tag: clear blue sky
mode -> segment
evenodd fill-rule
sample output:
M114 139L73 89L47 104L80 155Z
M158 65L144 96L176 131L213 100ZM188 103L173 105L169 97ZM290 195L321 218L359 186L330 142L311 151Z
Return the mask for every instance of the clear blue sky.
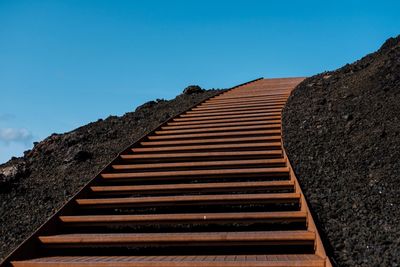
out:
M386 38L400 34L400 1L193 1L134 1L66 0L36 1L0 0L0 163L8 160L12 155L20 156L24 150L32 147L32 142L41 140L53 132L62 133L92 121L112 115L121 115L146 101L158 98L170 99L181 92L184 87L190 84L198 84L204 88L227 87L261 76L267 77L308 76L327 70L332 70L377 49Z

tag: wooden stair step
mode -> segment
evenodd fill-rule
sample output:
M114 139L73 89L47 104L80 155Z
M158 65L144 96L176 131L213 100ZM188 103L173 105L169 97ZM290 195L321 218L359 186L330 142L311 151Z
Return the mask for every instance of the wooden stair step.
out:
M179 122L186 121L196 121L196 122L213 120L222 119L230 119L234 118L239 119L245 118L256 117L260 118L264 117L281 116L281 111L277 112L273 112L269 111L267 112L263 112L247 114L242 114L242 113L235 115L229 114L231 115L220 115L212 116L192 117L177 117L172 120L175 121Z
M239 93L249 93L253 94L258 92L271 94L272 93L289 92L293 88L292 84L284 84L276 83L262 84L262 80L258 85L249 86L247 87L245 86L238 88L235 90L225 92L220 95L229 95Z
M294 190L294 185L293 181L287 180L279 180L277 181L268 181L234 182L210 183L173 184L145 185L131 185L109 186L91 186L91 191L95 193L116 195L119 194L160 193L168 194L186 192L184 193L197 192L222 192L226 191L231 192L247 190L265 191L288 190Z
M207 100L201 103L200 105L196 106L196 108L201 107L205 107L209 106L212 107L216 107L220 105L224 106L225 105L237 105L237 104L241 105L245 105L269 103L283 102L287 101L287 98L277 96L279 97L267 97L256 99L243 99L239 98L235 100L229 100L231 101L226 100L220 101L216 98Z
M196 161L169 163L159 163L137 164L115 164L111 167L116 170L125 170L148 169L152 169L175 168L183 168L206 167L217 167L240 166L249 166L260 165L265 167L268 166L281 166L286 164L286 160L282 158L276 159L266 159L244 160L239 160L217 161L202 161L196 162Z
M213 123L194 125L183 125L169 126L169 125L161 127L162 130L174 130L191 129L206 128L219 127L240 126L250 126L268 124L279 124L282 122L279 120L266 120L246 121L237 121L237 120L233 122L223 123Z
M230 99L235 98L248 97L249 95L250 94L255 97L260 96L268 96L264 93L266 92L258 91L238 91L234 93L227 94L226 97L222 97L219 99ZM271 93L267 95L271 96L282 96L286 95L288 97L290 93L289 91L275 91L273 94L271 91Z
M274 129L272 130L263 130L241 131L236 131L222 132L200 133L185 134L169 135L152 135L148 136L149 141L150 140L160 140L181 139L204 138L223 137L228 136L232 137L232 136L236 137L241 136L267 135L277 135L281 133L281 129Z
M196 158L224 158L241 157L241 159L248 157L282 157L282 150L270 150L268 151L240 151L218 152L199 152L193 153L195 152L185 153L171 153L149 154L130 154L128 155L124 154L120 156L123 160L146 159L168 159L170 160L180 158L191 158L192 161Z
M281 142L270 142L266 143L253 143L231 144L224 144L202 145L180 146L172 146L150 147L144 147L132 148L132 152L149 152L172 151L189 151L210 150L215 150L220 149L218 150L224 149L222 150L231 149L246 149L248 150L256 148L261 149L281 149L282 147Z
M325 267L325 260L318 256L313 254L288 254L266 255L247 255L241 254L239 255L199 255L177 256L60 256L46 257L23 261L13 261L11 266L18 267L37 267L41 266L46 267L79 267L83 266L92 267L155 267L155 266L166 267L255 267Z
M193 144L212 144L229 143L233 143L256 142L268 141L273 142L279 142L281 141L281 137L280 135L277 135L273 136L264 136L248 137L226 138L218 138L204 139L186 140L182 140L160 141L144 141L140 143L140 145L145 146L152 146L150 147L159 146L166 146L171 145L175 146Z
M198 245L216 246L227 245L225 246L250 245L260 244L267 245L313 245L315 238L315 232L296 230L294 231L284 231L230 232L207 232L175 233L121 233L105 234L101 233L91 234L66 234L47 236L39 236L38 238L41 243L45 245L50 245L75 246L79 247L86 246L103 246L110 247L117 246L117 247L129 245L136 246L151 245L156 246L200 246Z
M173 120L167 123L167 125L176 126L199 126L205 124L225 123L236 122L240 121L241 122L249 122L266 121L270 121L275 120L280 121L281 119L281 115L279 114L280 115L261 116L257 116L241 117L240 119L228 117L224 119L217 119L203 120L181 121L177 121Z
M231 105L239 105L263 103L272 103L278 101L282 101L282 102L287 100L287 96L277 96L273 97L269 96L264 96L266 97L246 98L239 98L227 100L218 100L217 98L208 100L199 105L199 107L208 106Z
M269 98L279 97L286 98L287 100L288 94L287 92L286 92L282 92L278 93L272 93L274 94L269 93L265 93L250 95L246 95L242 96L242 94L238 95L232 95L234 94L223 96L224 95L218 96L218 98L214 101L217 102L223 102L223 100L232 100L234 101L239 99L243 100L248 99Z
M190 118L198 117L202 117L202 118L215 116L234 115L254 114L258 114L261 112L268 112L272 113L281 112L282 108L281 107L279 108L265 108L253 110L243 111L235 111L215 112L198 112L191 114L186 112L186 113L180 115L181 118L185 118L192 117Z
M160 135L184 134L189 133L202 133L221 132L247 130L252 130L273 129L281 129L281 124L279 123L277 124L270 124L254 125L240 126L218 127L200 128L188 129L166 130L161 130L155 131L155 134Z
M82 207L99 208L105 208L124 207L128 206L133 207L146 207L153 206L157 207L164 206L211 205L232 204L256 204L265 203L282 204L287 203L298 204L300 197L300 193L272 193L268 194L255 194L213 195L197 195L175 196L140 197L112 198L80 199L76 199L76 203Z
M293 87L292 88L292 84L284 84L274 83L266 84L262 84L262 80L258 85L251 86L251 88L249 87L244 87L246 86L238 88L235 90L229 91L222 94L220 95L234 95L237 93L251 93L252 96L255 93L266 93L270 94L273 93L290 92L290 91Z
M251 111L263 109L281 109L284 105L284 103L274 103L250 106L239 105L235 105L230 107L210 108L193 108L185 113L186 114L192 114L207 113L205 114L212 113L223 113L229 111Z
M251 102L226 104L215 105L211 104L205 104L207 103L198 106L191 109L193 111L212 111L223 110L233 108L250 108L270 106L279 105L284 105L287 101L282 99L281 101L270 101L262 101L254 102L256 101Z
M249 175L262 175L266 177L275 176L289 176L289 167L272 167L268 168L230 169L189 170L174 171L138 172L109 173L102 173L101 176L104 179L110 179L133 178L162 177L172 178L177 177L181 177L202 176L206 177L211 176L216 176L220 177L224 176Z
M260 95L274 97L278 95L284 95L288 96L289 95L291 91L288 87L284 87L280 86L278 87L270 88L270 90L266 90L261 88L254 88L250 89L248 88L243 88L223 94L218 97L218 99L223 99L226 97L230 97L235 96L239 97L243 95L246 96L258 96Z
M141 215L92 215L70 216L60 216L60 221L66 224L91 225L124 224L187 224L189 223L194 224L221 223L232 222L236 223L245 222L261 223L282 222L286 223L301 222L306 222L306 212L296 211L290 211L288 212L252 212L230 213L205 213L183 214L163 214Z

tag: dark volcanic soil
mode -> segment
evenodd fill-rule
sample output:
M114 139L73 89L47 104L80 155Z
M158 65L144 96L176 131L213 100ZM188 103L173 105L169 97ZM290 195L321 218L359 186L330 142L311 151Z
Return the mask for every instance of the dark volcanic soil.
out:
M162 100L152 101L140 106L133 112L127 113L122 117L111 116L104 120L99 120L65 134L53 134L41 142L36 144L32 150L25 152L25 156L21 158L15 158L0 167L0 261L13 249L58 209L89 180L95 175L120 152L143 135L151 130L170 117L176 115L198 102L217 94L221 90L202 90L198 87L192 86L185 89L184 93L169 101Z
M379 50L350 65L345 66L335 71L323 73L307 79L298 86L290 97L283 114L284 142L289 156L308 200L320 223L320 227L332 248L333 255L339 266L400 266L400 37L388 39Z

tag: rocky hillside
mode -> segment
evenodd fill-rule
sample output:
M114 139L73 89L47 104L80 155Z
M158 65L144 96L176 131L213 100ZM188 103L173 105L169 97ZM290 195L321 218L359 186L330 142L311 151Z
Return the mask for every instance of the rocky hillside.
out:
M339 266L400 266L400 110L400 36L386 41L378 51L340 69L311 77L302 82L291 95L283 113L284 143L307 198L318 219L322 231L333 255Z
M338 266L400 266L400 67L400 36L386 41L378 51L337 70L319 74L303 81L293 92L283 112L284 144L321 231L326 247ZM219 91L203 91L196 87L190 87L181 95L170 101L160 100L148 103L121 117L113 116L87 125L65 134L54 134L37 144L21 158L15 158L0 166L0 257L4 256L36 228L86 182L123 149L164 120L186 109L192 104L217 93Z
M171 101L161 100L151 101L120 117L114 116L99 120L64 134L53 134L44 140L34 145L33 149L25 152L22 158L14 158L0 167L0 259L5 257L16 246L38 227L89 180L96 174L120 152L139 138L169 118L178 114L194 104L220 92L220 90L203 90L197 86L188 86L183 93Z

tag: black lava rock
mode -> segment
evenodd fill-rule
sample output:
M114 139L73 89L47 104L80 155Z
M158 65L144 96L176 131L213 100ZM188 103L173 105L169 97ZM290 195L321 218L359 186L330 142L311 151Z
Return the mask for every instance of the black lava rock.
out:
M400 36L389 40L377 51L352 64L347 65L335 71L320 74L304 80L292 93L283 112L283 137L286 150L312 209L317 216L317 220L330 252L339 266L400 266L400 260L400 103Z

